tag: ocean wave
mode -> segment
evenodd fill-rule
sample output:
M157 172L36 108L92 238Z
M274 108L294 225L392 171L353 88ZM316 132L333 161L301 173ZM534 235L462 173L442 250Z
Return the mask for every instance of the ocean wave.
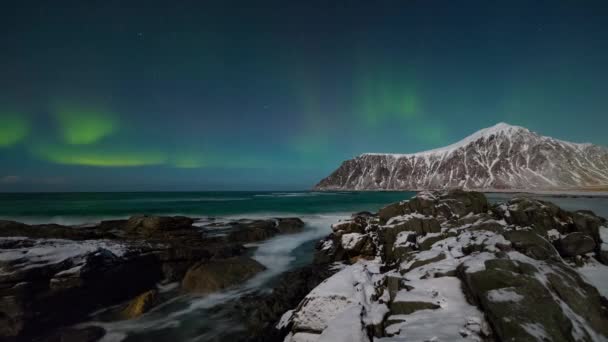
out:
M296 197L306 197L325 196L329 196L349 194L348 192L275 192L267 194L257 194L252 196L257 197L268 197L275 198Z

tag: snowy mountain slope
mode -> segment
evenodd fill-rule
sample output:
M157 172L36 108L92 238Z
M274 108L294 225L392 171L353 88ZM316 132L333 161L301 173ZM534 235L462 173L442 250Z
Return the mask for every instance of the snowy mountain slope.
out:
M454 144L442 148L411 154L391 154L367 153L346 161L335 171L315 186L316 190L415 190L453 188L457 187L467 189L519 189L550 190L608 186L608 149L597 145L573 143L539 135L523 127L500 123L494 126L481 130Z

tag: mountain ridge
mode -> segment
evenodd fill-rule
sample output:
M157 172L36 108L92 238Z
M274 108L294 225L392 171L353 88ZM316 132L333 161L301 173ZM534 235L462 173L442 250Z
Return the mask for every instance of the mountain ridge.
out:
M608 187L608 148L588 143L574 143L540 135L524 127L511 125L502 122L493 126L482 129L453 144L444 147L409 154L365 153L346 161L335 171L316 185L314 190L432 190L452 188L483 190L543 190L579 189L591 187Z

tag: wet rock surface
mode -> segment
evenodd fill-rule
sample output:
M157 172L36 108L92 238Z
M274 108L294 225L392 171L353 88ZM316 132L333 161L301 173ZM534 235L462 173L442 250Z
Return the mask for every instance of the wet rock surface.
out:
M122 319L129 319L141 315L159 303L155 288L159 282L182 282L184 291L205 293L237 285L265 268L247 256L243 243L262 240L276 235L299 232L305 224L298 218L281 218L262 220L221 221L213 219L199 221L186 217L141 216L124 220L103 221L94 226L74 227L55 225L31 225L10 221L0 221L0 340L37 340L42 337L60 341L95 340L103 335L103 329L68 329L62 328L86 319L89 313L113 305L129 301L118 315ZM236 231L255 233L238 234L239 238L233 238Z
M330 235L318 243L315 261L320 264L342 265L340 271L323 281L302 300L283 315L276 331L288 331L284 341L495 341L608 341L608 302L603 295L608 287L602 280L608 273L608 267L604 265L608 235L606 220L588 211L569 212L550 203L528 198L517 198L491 206L482 193L458 191L422 192L409 201L392 204L379 211L378 215L355 215L352 219L334 225ZM364 243L370 242L372 246L361 248Z

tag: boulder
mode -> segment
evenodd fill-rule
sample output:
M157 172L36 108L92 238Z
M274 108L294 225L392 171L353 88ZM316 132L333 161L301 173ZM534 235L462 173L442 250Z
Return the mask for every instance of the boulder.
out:
M353 220L349 220L341 222L332 225L331 228L334 232L340 232L344 234L353 233L359 233L361 234L365 232L365 228L366 224L365 222L357 222Z
M301 231L305 225L305 224L301 219L296 217L290 218L276 218L276 227L280 233L296 233Z
M572 257L588 253L593 252L596 246L594 239L590 236L580 232L575 232L567 235L561 239L560 239L558 244L559 248L560 254L565 257Z
M409 211L409 207L402 202L398 203L391 204L379 210L378 214L380 221L380 223L384 224L390 219L397 216L403 215Z
M565 233L573 228L570 227L571 219L568 213L552 203L526 197L519 197L511 200L505 204L506 211L502 214L507 223L524 227L532 227L539 235L546 236L546 232L552 229L556 229L561 233Z
M546 339L553 341L572 341L575 334L572 330L577 329L580 340L591 341L594 333L583 328L575 328L573 324L579 324L574 317L583 317L594 330L606 336L608 332L608 312L596 289L586 284L581 278L579 274L560 262L540 262L536 265L520 261L505 259L494 259L485 261L485 269L471 273L460 268L459 275L465 284L465 289L470 297L478 303L488 318L498 339L504 341L535 340L535 331L542 331ZM576 316L564 310L564 306L570 309Z
M504 232L503 236L512 243L512 247L522 253L532 258L539 260L555 259L558 260L560 255L552 244L534 231L530 230L513 230Z
M447 218L454 217L463 217L469 214L478 214L488 212L490 207L486 197L483 193L471 191L466 191L458 189L452 189L438 195L440 205L437 205L437 210L441 211L440 207L448 207L452 213L449 217L444 211L443 215Z
M225 259L210 260L196 264L189 269L182 282L182 288L186 291L203 294L218 291L240 283L252 277L266 268L257 261L247 257L242 256Z

